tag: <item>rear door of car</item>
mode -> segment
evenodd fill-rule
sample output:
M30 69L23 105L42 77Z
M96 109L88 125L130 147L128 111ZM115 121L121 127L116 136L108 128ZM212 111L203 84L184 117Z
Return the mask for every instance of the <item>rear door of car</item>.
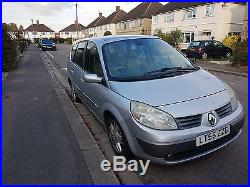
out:
M214 55L214 46L212 41L204 41L203 45L204 51L205 52L206 52L209 57L213 57Z
M73 62L69 64L71 64L69 72L68 72L72 78L72 85L73 85L75 90L81 98L82 94L81 87L81 77L83 73L83 65L85 57L86 47L87 41L81 41L80 43L79 41L77 46L78 47L72 46L76 48L75 49L74 53L75 54L71 53L71 62Z

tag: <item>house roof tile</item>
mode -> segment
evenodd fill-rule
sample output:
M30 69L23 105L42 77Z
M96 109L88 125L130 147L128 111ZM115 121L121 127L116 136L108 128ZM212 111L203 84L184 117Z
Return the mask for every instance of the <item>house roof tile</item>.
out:
M141 18L151 18L152 15L156 13L159 9L163 7L164 6L160 3L154 2L148 3L150 2L143 2L126 14L121 20L121 21L130 20Z
M33 28L35 32L54 32L54 31L45 25L43 24L33 24L33 27L32 25L32 24L27 28L24 30L28 32L33 32Z

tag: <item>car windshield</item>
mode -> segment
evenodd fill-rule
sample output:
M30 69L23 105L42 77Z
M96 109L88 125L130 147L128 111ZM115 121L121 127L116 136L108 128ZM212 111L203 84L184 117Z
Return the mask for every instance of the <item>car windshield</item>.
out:
M103 51L104 61L109 80L118 81L146 80L147 79L162 78L168 76L174 76L176 72L188 72L188 70L194 71L195 67L182 55L175 49L169 45L165 42L159 39L130 39L109 43L104 45L102 49Z
M42 40L42 44L53 44L53 41L51 40Z
M197 41L190 43L189 47L199 47L201 42Z

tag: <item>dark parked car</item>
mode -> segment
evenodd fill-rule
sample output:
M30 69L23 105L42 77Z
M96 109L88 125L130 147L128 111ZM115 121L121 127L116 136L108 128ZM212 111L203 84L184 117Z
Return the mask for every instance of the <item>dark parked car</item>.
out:
M202 40L198 41L193 41L188 47L186 51L186 56L189 58L200 58L207 59L208 57L212 58L217 57L224 57L229 58L232 54L232 49L222 44L221 42L213 40Z
M42 51L49 50L54 50L55 51L56 50L56 46L54 42L52 41L54 40L46 39L42 39L40 42L40 44Z

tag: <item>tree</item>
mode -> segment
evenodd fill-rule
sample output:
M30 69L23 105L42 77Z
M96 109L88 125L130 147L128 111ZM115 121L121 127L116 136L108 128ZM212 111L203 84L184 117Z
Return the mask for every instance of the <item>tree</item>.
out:
M19 29L17 30L22 31L24 30L24 27L21 25L19 25Z
M168 33L163 33L161 29L157 29L159 30L156 30L154 35L159 37L166 42L172 46L176 48L178 48L179 45L182 41L182 34L181 30L177 29L172 30Z

